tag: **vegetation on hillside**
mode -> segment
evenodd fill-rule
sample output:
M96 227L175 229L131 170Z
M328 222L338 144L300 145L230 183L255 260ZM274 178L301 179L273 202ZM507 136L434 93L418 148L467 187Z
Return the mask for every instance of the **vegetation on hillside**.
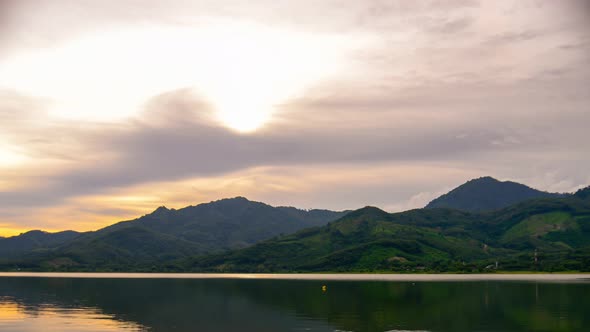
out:
M272 272L486 272L528 270L537 271L590 271L590 187L568 195L557 195L521 201L501 209L474 212L467 209L439 208L418 209L391 214L374 207L367 207L350 212L319 210L306 211L288 207L275 207L241 198L226 199L176 210L160 207L152 213L131 221L121 222L94 232L81 233L65 232L52 234L38 231L29 232L16 237L0 239L0 270L60 271ZM498 181L489 178L473 180L477 183ZM471 196L475 200L489 194Z
M590 271L590 200L570 196L562 198L532 200L494 212L482 213L471 213L448 209L422 209L393 214L389 214L374 207L367 207L353 212L342 218L323 227L308 229L290 235L268 240L248 248L217 255L195 258L180 265L180 270L227 272L306 272L331 271L444 272L448 271L471 272L491 272L499 270L561 271L568 270Z
M154 266L181 258L245 247L281 234L288 234L304 228L323 225L344 215L346 213L323 210L302 210L290 207L273 207L263 203L250 201L242 197L236 197L176 210L160 207L153 212L134 220L117 223L94 232L79 233L67 232L54 234L37 231L31 232L15 237L0 240L0 269L71 270L80 270L129 271L150 269Z

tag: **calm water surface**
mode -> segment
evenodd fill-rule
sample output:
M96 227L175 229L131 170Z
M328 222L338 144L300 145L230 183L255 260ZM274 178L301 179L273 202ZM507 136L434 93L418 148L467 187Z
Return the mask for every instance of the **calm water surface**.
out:
M548 280L525 281L521 280L413 281L407 277L403 280L378 281L322 280L221 279L87 278L54 278L0 277L0 331L242 331L475 331L590 331L590 283L585 280L552 282ZM327 291L322 291L322 285L327 285Z

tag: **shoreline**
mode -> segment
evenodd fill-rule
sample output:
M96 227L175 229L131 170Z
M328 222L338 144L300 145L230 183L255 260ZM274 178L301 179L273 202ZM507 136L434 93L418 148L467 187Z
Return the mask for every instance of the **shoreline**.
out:
M590 282L590 273L505 273L483 274L405 274L331 273L323 273L311 274L305 273L273 274L263 273L259 274L253 273L143 273L79 272L0 272L0 277L43 278L101 278L124 279L227 279L284 280L337 281L389 281L414 282L477 281L533 281L556 282Z

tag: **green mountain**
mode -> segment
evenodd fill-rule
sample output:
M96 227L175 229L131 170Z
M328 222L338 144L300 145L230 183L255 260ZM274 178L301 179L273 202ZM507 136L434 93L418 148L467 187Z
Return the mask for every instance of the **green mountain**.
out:
M153 212L134 220L121 222L93 232L74 234L66 241L58 241L45 245L41 242L37 247L28 246L30 250L23 250L14 255L6 255L0 250L0 267L8 267L54 269L94 269L133 270L163 262L194 255L218 252L225 250L245 247L277 235L291 233L304 228L323 225L344 215L346 212L336 212L325 210L301 210L290 207L273 207L263 203L250 201L242 197L236 197L188 207L176 210L160 207ZM2 240L21 244L25 239L25 235ZM28 247L18 244L24 249Z
M461 271L530 270L554 271L561 270L590 270L590 186L573 194L530 199L499 209L488 211L474 211L446 208L426 208L391 214L374 207L366 207L355 211L301 210L290 207L274 207L240 197L222 200L176 210L162 207L137 219L121 222L94 232L78 233L70 231L52 234L39 231L29 232L16 237L0 238L0 270L89 271L157 271L258 272L371 271L405 272L410 271ZM499 182L490 178L482 178L471 182Z
M590 200L574 195L566 197L531 200L503 209L491 212L477 213L448 209L420 209L399 213L390 214L373 207L367 207L352 212L340 219L325 226L303 230L294 234L265 241L248 248L210 256L194 258L181 263L181 269L195 271L236 272L260 272L371 271L405 272L410 271L491 271L496 269L496 262L501 270L590 270Z
M8 258L9 257L15 257L25 253L54 248L71 240L72 240L80 235L80 233L72 231L66 231L55 233L49 233L38 230L34 230L15 236L6 238L0 237L0 257Z
M541 198L558 197L562 195L554 193L543 192L515 182L507 181L499 181L491 177L483 177L471 180L443 195L435 199L425 206L428 208L451 208L468 211L487 211L500 209L530 199Z

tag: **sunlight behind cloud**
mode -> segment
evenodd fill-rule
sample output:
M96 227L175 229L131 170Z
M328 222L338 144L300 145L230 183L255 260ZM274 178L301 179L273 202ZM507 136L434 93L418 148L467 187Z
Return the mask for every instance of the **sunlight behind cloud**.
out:
M0 167L12 166L16 166L24 162L29 158L15 151L7 146L0 144Z
M226 125L239 131L250 131L256 129L267 121L276 106L287 99L295 96L311 84L335 71L342 61L343 45L342 41L334 37L312 36L299 33L272 30L254 26L226 26L212 27L204 39L208 50L201 59L200 63L210 65L202 68L205 79L197 82L197 86L218 110L220 120Z
M191 87L217 110L217 120L226 126L241 131L252 131L268 120L276 105L301 92L315 82L327 76L343 63L347 51L351 45L345 43L343 38L331 35L312 35L245 23L217 22L194 28L176 28L156 26L109 31L87 36L52 49L39 50L0 62L0 88L8 87L30 95L46 97L54 101L49 110L53 115L68 119L114 121L135 115L150 97L170 90Z

